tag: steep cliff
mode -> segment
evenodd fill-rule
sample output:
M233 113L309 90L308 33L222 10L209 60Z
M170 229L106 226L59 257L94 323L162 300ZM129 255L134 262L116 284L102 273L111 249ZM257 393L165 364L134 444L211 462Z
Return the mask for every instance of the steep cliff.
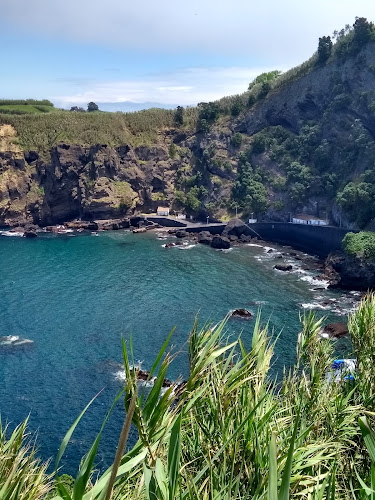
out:
M197 117L182 126L160 126L156 133L143 144L140 139L124 141L120 136L106 144L85 144L84 135L77 137L77 142L57 142L61 133L53 135L60 115L56 111L51 119L51 133L43 144L51 143L52 147L21 151L14 140L21 125L20 119L0 118L0 128L13 123L12 133L0 146L0 224L16 224L31 222L46 225L79 217L87 219L114 217L141 211L150 211L163 204L203 217L207 214L224 218L237 210L245 215L254 212L263 220L288 221L289 214L302 211L326 217L347 227L370 227L375 210L375 43L371 40L359 50L342 57L334 57L324 64L315 64L306 73L274 86L266 96L259 95L256 101L244 103L248 94L237 97L243 103L237 113L223 112L223 102L219 101L217 116L202 128L202 106L191 112ZM30 141L37 140L37 131L33 137L32 117L28 117ZM116 123L120 124L120 117L116 114Z

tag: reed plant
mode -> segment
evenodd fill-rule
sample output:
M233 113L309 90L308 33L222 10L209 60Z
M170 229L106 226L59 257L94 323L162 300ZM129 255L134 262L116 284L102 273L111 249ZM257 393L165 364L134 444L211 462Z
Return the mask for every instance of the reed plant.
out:
M76 476L70 483L60 473L60 460L85 409L70 429L63 441L57 456L52 497L56 500L177 500L208 499L222 500L355 499L375 498L375 435L373 431L373 372L372 353L365 352L374 342L375 295L371 294L362 300L357 312L349 317L349 327L358 364L355 379L331 374L334 348L330 340L320 338L322 322L311 313L301 317L302 328L297 340L296 363L278 380L270 376L275 342L267 323L263 325L259 314L254 323L252 342L248 350L240 338L233 340L227 334L227 318L216 325L206 325L200 329L196 320L188 342L189 376L185 381L177 380L168 387L163 387L169 366L174 357L168 347L173 331L169 336L151 368L147 384L138 382L138 368L132 358L132 345L123 344L124 369L126 382L110 410L96 439L82 461ZM114 407L120 401L124 401L124 421L112 467L100 475L95 475L95 459L102 433ZM138 442L129 449L126 444L131 424L138 430ZM45 494L48 489L48 478L43 467L37 477ZM20 462L16 453L9 468L18 472ZM40 498L41 494L36 491L35 496L18 497L30 499Z

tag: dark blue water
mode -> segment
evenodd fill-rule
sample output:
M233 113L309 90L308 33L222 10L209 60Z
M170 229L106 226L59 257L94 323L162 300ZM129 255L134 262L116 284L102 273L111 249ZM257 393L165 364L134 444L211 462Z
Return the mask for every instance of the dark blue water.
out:
M121 336L128 340L132 334L135 360L141 360L145 369L150 367L170 330L177 325L172 342L176 349L183 351L172 366L169 375L171 379L187 372L186 341L195 316L199 312L200 322L221 320L232 308L245 307L256 313L256 302L262 303L262 317L270 322L276 333L282 332L277 345L273 367L276 371L293 362L299 326L300 304L314 301L314 294L309 283L300 280L296 274L282 274L274 271L262 248L249 246L233 249L227 253L198 245L188 249L165 249L154 234L134 235L128 232L111 232L93 236L65 236L43 235L33 240L21 238L0 236L0 298L0 335L16 335L33 341L32 345L11 349L0 349L0 416L15 425L30 415L30 430L38 433L39 453L43 458L54 457L63 436L88 401L104 388L79 425L68 448L64 463L66 472L73 473L80 459L94 439L104 415L122 384L114 377L122 357ZM99 467L111 464L124 414L121 402L117 407L107 427L99 455ZM231 320L228 325L229 333L238 334L242 330L245 344L250 345L252 321Z

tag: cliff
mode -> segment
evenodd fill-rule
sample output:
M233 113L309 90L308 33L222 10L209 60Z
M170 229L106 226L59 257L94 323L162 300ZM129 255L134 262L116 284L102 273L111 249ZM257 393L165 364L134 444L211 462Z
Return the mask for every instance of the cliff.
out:
M103 118L76 115L68 122L69 112L57 112L38 118L32 116L25 118L0 115L0 224L16 225L31 222L43 225L61 222L76 218L110 218L137 212L155 210L156 206L162 204L203 218L207 215L226 218L233 215L236 209L245 216L253 212L263 221L288 221L290 213L305 212L329 218L332 222L348 228L371 227L375 209L375 41L368 41L360 50L341 57L333 57L324 64L314 64L301 75L286 78L272 87L266 96L258 95L255 104L248 93L189 110L190 118L181 126L173 126L173 113L165 112L162 124L156 121L155 129L143 141L139 131L131 133L129 123L121 129L121 114L104 113ZM87 143L87 126L92 120L99 137L108 137L108 143ZM211 121L202 118L212 104L219 110ZM132 126L135 131L134 121L157 115L134 115ZM233 102L240 103L239 112L233 113ZM61 141L59 137L70 136L74 139ZM113 135L108 132L111 122L113 127Z

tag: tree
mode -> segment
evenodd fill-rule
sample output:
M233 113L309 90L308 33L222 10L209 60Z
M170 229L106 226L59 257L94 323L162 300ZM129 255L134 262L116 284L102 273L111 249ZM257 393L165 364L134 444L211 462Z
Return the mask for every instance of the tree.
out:
M181 106L177 106L177 107L174 113L174 121L177 126L182 126L184 122L184 108Z
M243 102L240 96L236 96L232 105L231 110L231 115L233 116L237 116L240 114L244 107Z
M333 44L330 36L324 36L320 38L319 37L318 52L318 63L323 63L327 61L331 55Z
M270 82L266 81L262 83L261 88L258 95L259 99L261 99L265 98L271 89L271 85Z
M77 112L85 112L84 108L76 106L72 106L74 107L71 107L70 111Z
M87 106L87 110L88 112L97 111L99 110L99 108L97 104L93 102L89 102Z
M355 22L353 26L354 30L352 45L352 50L355 52L359 51L362 47L364 45L373 38L374 31L374 27L373 23L368 22L366 18L361 17L361 18L357 17Z

